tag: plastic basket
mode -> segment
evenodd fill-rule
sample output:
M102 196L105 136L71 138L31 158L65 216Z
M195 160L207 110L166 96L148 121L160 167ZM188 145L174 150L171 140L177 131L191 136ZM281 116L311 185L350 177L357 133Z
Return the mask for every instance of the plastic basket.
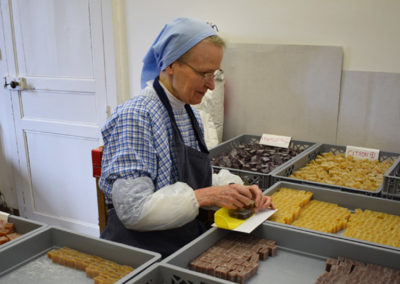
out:
M131 284L157 284L162 283L197 284L201 284L232 283L232 282L195 272L176 266L171 265L164 263L156 263L135 277L124 283Z
M160 259L161 255L157 253L110 241L82 234L59 228L50 227L32 234L28 237L15 242L4 249L0 247L0 259L8 261L0 261L0 283L5 282L9 277L20 283L41 283L41 280L35 278L45 276L47 283L60 283L61 281L71 283L71 279L64 279L62 275L53 274L50 269L38 271L35 269L34 273L28 272L21 272L19 268L23 269L25 265L29 265L31 262L36 265L35 261L46 255L49 250L66 246L76 250L116 262L122 265L128 265L134 268L132 272L120 279L117 283L123 283L136 275ZM75 273L84 273L84 272L71 268L68 268ZM25 279L26 275L30 275L29 279ZM50 264L51 265L59 266L57 264Z
M383 184L375 191L371 191L349 187L316 182L294 178L288 177L297 170L303 167L316 158L317 156L327 152L331 152L336 155L337 154L345 153L346 149L346 146L335 145L327 144L320 144L315 147L306 153L291 161L272 174L271 178L272 180L271 185L279 181L285 181L299 183L309 184L314 185L321 186L333 189L351 192L355 192L367 195L376 196L381 196L381 192L384 186ZM399 158L400 154L391 152L379 151L379 161L381 162L390 159L394 160Z
M269 187L271 183L271 179L270 177L272 173L288 163L290 160L285 162L273 169L268 173L264 173L240 169L224 167L213 165L213 170L216 174L222 169L227 169L232 173L240 176L245 183L250 184L257 184L261 188L265 188ZM226 141L215 147L210 150L210 155L211 159L215 158L219 156L230 152L241 144L245 144L260 141L261 136L251 135L247 134L243 134L236 137ZM296 140L291 140L289 145L289 149L301 151L301 153L291 159L293 159L309 151L314 147L318 145L313 142L308 142Z
M14 224L16 233L20 234L22 235L17 238L9 241L0 245L0 249L2 249L10 245L11 245L15 242L22 239L27 238L34 233L41 230L42 230L49 226L43 223L31 220L21 217L13 215L8 215L8 219L7 221Z
M393 215L400 216L400 201L391 200L349 192L345 192L327 188L326 187L316 186L305 184L286 182L281 182L276 183L262 193L265 195L271 195L276 192L281 188L287 188L295 190L299 190L308 191L313 193L312 199L324 202L338 204L338 206L346 208L352 212L356 209L369 210ZM294 228L301 230L310 231L326 235L328 235L364 243L371 245L383 247L400 251L400 247L396 247L374 242L371 242L343 236L343 231L340 231L334 234L317 231L295 226L275 222L266 220L266 222Z
M400 200L400 158L399 158L388 171L389 172L384 175L384 182L382 191L382 195L387 198L392 198L398 200Z
M247 284L270 283L314 283L324 271L326 258L335 258L340 256L357 260L367 263L371 263L389 267L400 270L400 264L397 260L400 256L400 251L392 250L381 247L368 245L344 239L336 238L306 231L299 230L270 223L263 223L251 234L258 237L275 240L278 246L277 255L259 261L259 266L256 274L248 280ZM162 283L226 283L222 282L200 281L201 278L206 279L210 277L215 281L223 281L218 278L202 273L189 270L189 263L220 240L231 234L244 234L216 228L212 228L202 235L176 252L160 262L162 270L154 273L161 273L151 279L158 279L167 276ZM183 272L193 277L183 278L182 282L177 281L169 276L176 272L180 277L184 277ZM135 282L128 283L160 283L158 282Z

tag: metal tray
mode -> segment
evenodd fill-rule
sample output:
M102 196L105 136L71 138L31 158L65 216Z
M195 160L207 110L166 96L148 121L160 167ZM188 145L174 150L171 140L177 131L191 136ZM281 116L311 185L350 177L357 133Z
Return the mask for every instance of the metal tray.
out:
M366 209L385 213L400 216L400 202L392 200L384 199L371 196L356 194L357 193L344 192L316 186L286 182L278 182L263 192L264 195L271 195L283 187L292 189L309 191L313 193L312 199L328 202L335 203L342 207L346 208L353 212L357 208L365 210ZM319 234L335 236L351 241L361 242L366 244L383 247L400 251L400 248L389 246L382 244L356 239L343 236L342 231L335 234L322 232L294 226L266 220L267 223L273 223L282 226L291 227L296 229L319 233Z
M63 279L63 274L59 275L55 273L49 273L49 270L39 270L38 273L32 272L19 272L25 267L46 255L46 252L51 249L66 246L80 251L86 253L98 256L124 265L128 265L134 268L133 271L118 281L117 283L123 283L136 275L146 268L160 259L161 255L157 253L89 236L54 227L48 227L47 229L37 232L26 238L22 239L7 247L0 249L0 259L8 261L0 261L0 283L9 278L13 279L13 283L25 283L29 282L36 283L43 283L43 277L51 283L73 282L76 284L81 283L67 279ZM64 267L73 273L79 274L84 272ZM54 264L49 264L59 267L63 266ZM29 279L24 278L29 274ZM89 278L93 283L93 279Z
M341 256L369 263L400 269L400 252L388 249L350 241L314 233L276 225L271 223L264 223L251 233L259 237L275 240L278 246L277 255L260 262L257 273L245 283L247 284L266 283L293 284L291 283L307 284L314 283L320 275L324 273L326 259ZM217 228L212 228L204 234L154 266L133 278L128 283L232 283L232 282L190 270L188 266L189 262L229 234L242 234ZM158 282L159 278L164 281Z
M13 215L8 215L8 221L9 223L13 223L15 226L15 232L23 235L13 240L7 242L1 245L0 244L0 249L2 249L12 244L17 241L28 237L32 234L38 231L42 230L48 226L46 224L31 220L29 220L25 218Z
M232 173L238 175L242 178L244 182L251 184L257 184L261 188L266 188L270 186L271 179L270 176L276 171L289 162L289 160L275 168L268 174L257 172L224 167L216 166L212 166L215 173L222 169L228 169ZM247 134L243 134L238 136L224 142L215 147L210 150L210 157L214 158L225 153L228 153L235 148L241 144L246 144L255 141L260 141L261 136L251 135ZM292 159L300 156L309 151L313 148L319 144L312 142L308 142L295 140L291 140L289 147L291 149L302 150L302 152Z
M383 184L375 191L371 191L365 190L349 187L327 184L323 183L310 181L299 179L289 177L292 173L303 167L308 164L312 160L314 160L317 156L327 152L331 152L335 154L345 153L346 149L346 146L335 145L327 144L320 144L309 151L303 155L289 161L283 166L279 169L271 174L271 185L279 181L284 181L322 186L338 190L350 192L359 193L372 196L381 196L381 192L383 188ZM379 161L381 162L391 158L400 159L400 154L388 152L380 151L379 154Z
M391 198L393 199L400 200L400 157L392 166L384 176L384 182L383 186L382 195L387 198Z

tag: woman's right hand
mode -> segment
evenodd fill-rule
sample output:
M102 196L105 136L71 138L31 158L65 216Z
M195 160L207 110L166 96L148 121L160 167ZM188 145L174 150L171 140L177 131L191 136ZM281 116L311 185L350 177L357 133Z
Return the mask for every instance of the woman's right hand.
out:
M209 206L213 206L224 207L230 209L235 209L242 208L249 205L252 199L254 201L256 211L268 208L275 208L273 205L269 196L264 196L260 190L257 185L252 185L248 186L237 184L228 184L230 185L214 186L208 187L195 190L195 194L198 201L200 207Z

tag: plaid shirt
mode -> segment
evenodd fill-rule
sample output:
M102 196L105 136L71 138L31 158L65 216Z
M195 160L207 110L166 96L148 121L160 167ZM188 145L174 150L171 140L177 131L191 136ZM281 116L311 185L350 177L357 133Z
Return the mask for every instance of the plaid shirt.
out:
M178 181L178 173L175 161L175 154L170 151L173 138L172 128L168 113L152 87L148 86L139 95L120 105L106 123L102 130L104 145L100 183L100 187L106 195L107 203L111 203L111 193L114 180L121 178L134 178L147 176L152 179L156 190ZM199 148L190 119L183 105L182 108L173 108L176 121L186 145L199 150ZM202 132L204 132L200 116L197 110L192 107L196 117L199 122Z

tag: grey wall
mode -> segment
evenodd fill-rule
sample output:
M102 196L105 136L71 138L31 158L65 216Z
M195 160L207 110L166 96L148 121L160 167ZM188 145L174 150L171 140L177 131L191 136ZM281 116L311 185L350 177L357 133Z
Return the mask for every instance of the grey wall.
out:
M342 75L341 100L340 106L337 139L337 144L343 144L358 145L366 147L378 148L389 151L400 153L400 73L394 73L373 72L353 71L344 71Z
M375 1L349 0L322 1L318 0L291 1L287 0L262 0L242 1L238 0L200 1L173 0L167 1L149 0L145 1L124 0L112 2L125 4L113 6L120 12L115 24L116 30L126 32L126 54L117 54L128 62L125 75L129 80L130 97L138 93L143 56L165 23L182 16L199 18L217 24L221 35L230 45L243 44L270 46L265 58L255 54L235 56L232 52L239 53L228 48L224 60L226 78L225 139L244 133L257 134L268 132L291 136L299 139L341 144L355 144L361 146L379 148L388 151L400 152L399 130L395 127L399 120L400 39L399 35L400 17L400 1L386 0ZM285 50L273 49L272 46L287 46ZM341 51L343 57L339 63Z
M400 153L400 74L358 71L342 71L343 52L341 47L294 45L246 44L232 44L227 47L222 64L226 74L225 97L225 120L223 141L244 133L259 135L266 133L290 136L297 140L311 141L323 143L360 146Z

